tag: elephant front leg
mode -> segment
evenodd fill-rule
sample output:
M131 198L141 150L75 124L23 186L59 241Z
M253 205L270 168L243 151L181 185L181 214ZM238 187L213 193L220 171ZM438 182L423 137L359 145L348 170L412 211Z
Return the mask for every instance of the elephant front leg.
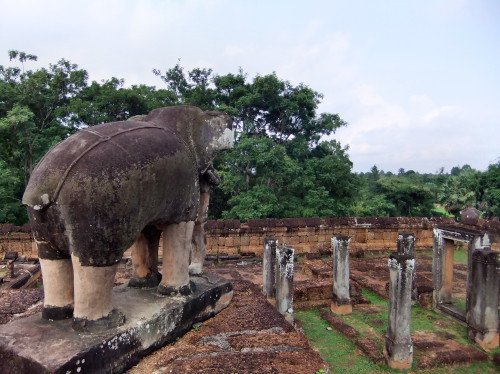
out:
M161 280L161 275L158 271L158 248L161 231L151 227L146 227L141 233L141 234L132 247L132 261L134 273L128 284L129 287L142 288L150 288L158 286Z
M42 318L46 319L57 320L69 318L73 317L73 271L70 259L40 259L41 270L43 276L44 298L44 304L42 314Z
M103 331L110 328L118 326L124 323L125 319L124 315L119 311L112 308L112 293L117 265L99 267L83 266L78 257L72 255L72 260L74 275L74 310L73 329L78 331L95 332Z
M208 216L209 196L210 198L209 192L202 192L200 195L200 201L198 213L193 232L191 254L191 262L189 266L189 273L192 275L198 275L202 274L206 251L205 233L204 226Z
M193 236L194 220L187 222L183 222L166 226L163 232L163 273L162 280L158 288L158 293L166 295L177 295L175 294L187 295L191 293L189 278L189 271L188 269L192 234Z

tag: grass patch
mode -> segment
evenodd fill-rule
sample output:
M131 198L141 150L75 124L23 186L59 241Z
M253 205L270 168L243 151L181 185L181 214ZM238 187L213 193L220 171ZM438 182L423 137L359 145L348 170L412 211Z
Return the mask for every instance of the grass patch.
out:
M390 372L372 362L366 357L360 354L356 353L356 347L354 343L335 330L330 331L326 329L329 325L327 321L323 320L318 310L305 310L295 312L295 318L301 322L305 333L313 346L318 350L322 358L329 363L334 372L355 373L385 373Z
M454 252L454 263L456 264L460 264L467 265L468 261L468 251L466 247L457 247Z
M358 352L354 342L350 340L334 329L330 331L326 329L329 325L327 321L323 320L318 310L297 311L296 318L301 321L306 335L325 361L327 361L335 372L358 373L397 373L384 365L378 365ZM362 336L369 337L374 341L378 342L378 349L383 350L384 338L388 323L388 301L371 291L362 289L363 296L372 302L368 310L355 309L351 315L337 316L351 326ZM412 314L411 333L418 331L429 332L453 339L462 345L478 347L468 339L466 326L449 316L414 305L411 310ZM439 374L452 373L496 373L497 369L491 361L461 366L452 366L422 370L418 372ZM412 370L416 370L418 363L418 355L415 359ZM496 352L500 352L497 348L491 355Z
M464 313L466 312L466 300L465 298L461 298L453 297L452 299L452 303L454 307L460 310Z

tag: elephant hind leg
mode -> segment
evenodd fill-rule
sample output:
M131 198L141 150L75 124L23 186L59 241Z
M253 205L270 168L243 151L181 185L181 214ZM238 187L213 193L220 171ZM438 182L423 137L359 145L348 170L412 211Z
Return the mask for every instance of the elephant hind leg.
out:
M93 332L97 332L121 325L125 322L125 318L123 314L117 310L112 309L112 293L117 265L99 267L83 266L77 256L71 255L74 273L74 308L73 329L78 331Z
M42 312L42 318L46 319L57 320L71 318L73 314L74 293L73 290L73 273L72 264L70 259L40 259L41 270L43 275L44 295L44 304Z
M181 222L177 224L171 224L165 227L163 234L163 275L162 280L158 288L158 293L166 295L177 295L175 294L187 295L191 293L191 288L189 280L189 258L194 225L194 220L187 222Z
M142 232L132 247L132 261L134 274L128 284L129 287L142 288L150 288L158 286L161 280L161 275L158 271L158 250L161 231L153 227L147 226Z

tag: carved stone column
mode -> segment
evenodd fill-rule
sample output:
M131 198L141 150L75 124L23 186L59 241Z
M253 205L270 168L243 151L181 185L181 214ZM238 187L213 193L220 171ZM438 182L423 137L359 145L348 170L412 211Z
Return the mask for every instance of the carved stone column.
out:
M440 229L434 229L434 243L433 264L434 306L437 307L442 304L452 304L453 268L455 244L453 240L444 237Z
M416 239L413 233L406 232L398 233L397 246L397 253L410 256L415 258L415 243ZM416 265L413 270L412 281L412 299L417 301L418 294L417 296L416 281Z
M384 351L388 365L392 368L399 369L407 369L411 367L413 359L413 345L410 334L411 314L411 302L412 280L415 263L414 257L409 255L394 253L390 255L388 263L390 272L389 295L389 311L388 330L385 337L385 347Z
M286 320L293 324L293 285L294 263L294 248L282 247L276 249L276 306L279 312L284 315Z
M263 257L263 294L269 299L275 297L276 287L275 275L276 271L275 267L276 265L276 254L277 240L273 238L266 238L265 243Z
M352 308L349 290L349 251L350 237L346 236L336 236L332 238L333 260L333 292L331 306L331 311L337 314L348 314L352 313Z
M474 250L472 257L472 263L470 277L473 285L469 297L467 316L469 338L476 341L485 351L499 346L499 334L498 330L499 324L499 277L500 265L498 252L494 252L488 247Z

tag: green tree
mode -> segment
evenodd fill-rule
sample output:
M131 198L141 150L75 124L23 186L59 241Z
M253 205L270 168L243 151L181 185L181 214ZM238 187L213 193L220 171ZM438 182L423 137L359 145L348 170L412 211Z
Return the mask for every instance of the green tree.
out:
M398 176L380 178L377 182L377 188L385 197L388 202L392 204L396 209L389 214L396 216L427 216L432 215L432 211L434 198L430 189L423 184L412 178L414 172L408 176L399 174Z
M0 159L0 222L6 222L21 225L25 223L27 219L27 216L25 208L21 206L21 202L19 198L19 192L23 190L24 185L20 179L17 172L8 167L7 163Z
M170 90L158 90L154 87L143 85L134 85L128 88L124 87L124 80L113 77L100 83L94 81L89 85L83 88L79 95L72 100L70 109L72 113L72 121L80 127L93 125L103 123L125 120L132 116L137 115L145 114L153 109L164 106L174 105L176 101L175 95Z
M323 136L333 134L337 128L346 124L337 114L316 112L323 95L303 84L295 85L279 78L276 74L258 75L251 79L240 69L236 74L217 75L209 69L194 69L187 72L178 64L164 73L156 69L154 73L161 78L176 96L176 103L195 105L207 110L221 110L234 117L237 133L237 141L234 149L230 150L217 162L223 181L220 189L215 190L212 198L211 217L238 218L245 220L253 218L339 215L347 213L355 192L356 176L351 172L352 166L347 154L347 150L334 141L322 141Z
M470 166L466 165L462 168L456 167L453 174L442 184L437 194L437 201L444 206L447 211L457 217L458 217L461 210L469 206L479 207L480 195L480 182L481 172L473 169Z
M500 217L500 161L495 164L489 165L488 170L480 176L479 193L481 197L480 209L486 212L486 217L490 218L495 217Z

